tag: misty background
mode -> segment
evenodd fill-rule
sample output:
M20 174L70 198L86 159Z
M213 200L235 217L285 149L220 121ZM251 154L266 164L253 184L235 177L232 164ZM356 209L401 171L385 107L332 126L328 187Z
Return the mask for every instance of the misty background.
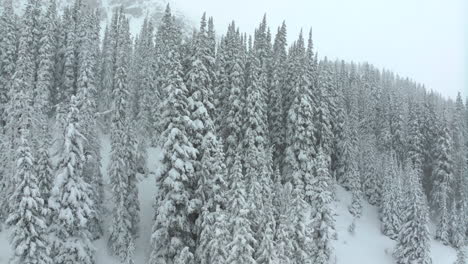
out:
M360 62L368 61L376 66L390 70L424 84L428 90L435 90L454 99L459 90L464 97L468 96L468 4L463 0L395 0L391 1L381 0L290 0L286 1L256 0L221 1L217 0L173 0L172 4L193 19L197 19L205 11L214 17L218 32L224 32L231 20L235 20L241 31L252 32L261 20L265 12L270 25L280 25L284 19L288 27L288 39L291 43L296 38L301 28L306 32L312 27L314 43L319 55L351 61ZM277 30L272 28L273 33Z

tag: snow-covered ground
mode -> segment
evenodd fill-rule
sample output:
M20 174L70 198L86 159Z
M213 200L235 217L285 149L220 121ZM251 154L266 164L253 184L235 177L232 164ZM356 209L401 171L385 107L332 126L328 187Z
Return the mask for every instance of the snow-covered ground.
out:
M356 221L356 227L354 235L347 231L353 220L352 215L348 212L348 207L352 200L351 194L340 187L337 187L337 202L335 203L336 221L336 227L338 234L338 240L334 242L337 264L393 264L392 252L396 242L383 235L380 230L380 222L377 207L369 205L367 202L363 202L363 213L361 218ZM456 259L456 252L453 248L444 246L437 241L433 240L431 244L431 255L434 264L453 264Z
M364 202L362 217L356 223L355 235L348 233L348 228L353 219L347 208L351 201L351 194L347 192L341 187L337 187L337 200L335 204L336 220L336 227L338 234L338 240L334 242L337 264L394 264L391 255L395 242L381 234L377 208ZM150 248L150 240L154 211L153 205L155 192L155 186L154 173L146 178L141 177L139 184L139 195L141 211L140 233L136 243L136 249L135 264L145 264ZM102 136L102 168L105 184L105 197L106 217L104 221L105 234L103 238L95 242L97 264L115 264L120 262L111 255L107 247L107 240L111 223L110 212L112 205L110 188L106 170L110 157L110 141L108 136ZM434 264L454 264L456 257L456 253L454 249L445 246L434 240L431 246L431 253ZM7 264L10 257L13 252L9 244L9 230L3 230L0 234L0 264ZM157 172L159 162L162 158L160 150L152 148L148 152L148 163L151 173Z

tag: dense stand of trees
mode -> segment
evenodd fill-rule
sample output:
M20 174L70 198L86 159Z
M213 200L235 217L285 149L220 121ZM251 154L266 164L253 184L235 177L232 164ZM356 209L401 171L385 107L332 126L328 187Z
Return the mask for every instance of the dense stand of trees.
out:
M335 257L331 241L337 238L332 205L338 183L353 194L348 208L354 219L348 230L356 232L364 200L380 208L382 233L396 241L394 256L396 263L431 263L429 221L436 222L435 238L460 250L458 263L462 263L467 235L468 197L468 109L459 94L455 101L445 99L408 79L370 65L320 59L313 45L312 35L301 34L288 46L286 23L271 32L265 16L252 36L241 33L233 21L221 37L215 32L213 19L203 15L198 29L190 37L184 34L168 6L161 21L145 20L139 34L133 37L123 8L114 11L101 39L100 14L78 1L58 14L55 1L28 0L22 17L14 13L11 0L4 0L0 20L0 170L1 220L12 229L13 263L95 263L92 241L103 236L103 188L99 133L110 133L112 152L107 170L112 190L112 220L108 247L122 263L133 263L136 238L139 232L138 173L147 174L147 150L150 146L160 146L163 152L162 164L156 179L155 216L152 232L149 264L222 263L329 263Z

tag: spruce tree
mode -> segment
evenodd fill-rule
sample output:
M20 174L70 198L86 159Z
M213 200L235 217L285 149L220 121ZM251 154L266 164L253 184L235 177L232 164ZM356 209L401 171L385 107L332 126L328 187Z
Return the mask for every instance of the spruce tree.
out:
M12 5L12 0L5 0L3 3L3 11L0 20L3 29L2 32L2 37L0 43L0 48L1 52L0 57L0 105L0 126L3 132L4 131L7 119L6 112L6 108L9 98L9 91L11 84L11 78L13 75L15 68L16 54L17 50L16 17Z
M136 187L136 167L134 163L135 159L135 144L132 138L130 127L130 106L127 101L129 97L127 68L130 44L128 26L128 21L124 16L120 16L120 25L123 29L119 32L118 39L118 55L116 65L117 65L113 95L114 99L112 117L112 130L111 137L112 145L111 162L108 168L109 174L111 179L114 203L112 230L109 240L109 245L122 263L133 258L131 250L129 251L128 245L134 244L137 228L139 221L138 216L139 208L138 191Z
M329 263L332 253L332 249L331 242L335 228L334 225L333 211L331 206L332 200L332 193L331 193L333 181L329 172L328 164L326 155L321 148L319 148L314 173L313 183L311 185L314 187L312 191L312 203L313 207L311 215L312 237L314 246L313 253L314 258L313 263Z
M435 238L440 241L445 245L449 245L449 233L450 229L449 224L449 217L448 204L446 200L445 194L441 199L440 204L441 205L439 219L437 227L436 234ZM443 187L445 193L446 192L448 191L447 187Z
M295 240L293 240L294 227L293 222L293 212L294 208L292 205L292 183L287 183L283 186L280 182L276 194L277 195L278 217L275 238L275 244L278 260L279 258L280 263L293 263L294 250L295 246Z
M195 193L200 202L200 213L196 223L196 231L198 238L198 246L196 250L196 258L202 263L221 263L226 260L227 256L226 248L230 235L228 227L227 200L227 174L221 142L210 132L204 138L202 144L204 151L200 164L200 176Z
M18 122L25 114L30 119L29 126L33 124L32 120L36 120L37 115L31 108L35 83L36 66L35 59L37 55L35 51L37 46L37 23L39 6L38 5L39 1L29 0L25 8L25 12L21 20L21 29L19 35L18 51L15 71L10 80L8 95L9 99L5 111L6 122L4 131L6 138L7 147L5 150L7 154L6 170L10 172L14 171L14 160L15 154L20 138L20 122ZM5 197L11 197L15 184L11 178L5 178L5 186L4 193ZM9 214L12 209L5 198L4 215Z
M274 237L276 226L273 215L271 212L264 221L265 226L263 227L264 229L262 233L262 239L260 243L256 252L256 263L267 264L273 264L279 262L275 245Z
M381 200L382 186L382 175L379 175L378 162L379 164L379 153L376 147L377 143L374 135L370 135L370 136L363 139L359 140L359 143L361 151L360 159L361 159L359 168L361 176L362 188L363 193L367 199L368 202L373 205L380 205Z
M456 264L465 264L467 263L466 258L466 256L465 249L461 248L457 250L457 259L455 263Z
M353 178L357 177L356 172L357 167L353 168L353 166L359 165L355 162L358 155L357 148L358 141L357 137L357 133L356 120L353 118L354 112L353 112L346 115L345 122L343 126L343 140L338 144L339 152L341 153L341 157L338 161L336 175L337 181L346 189L351 189L353 181L354 183L358 182Z
M81 48L80 53L81 60L79 70L77 85L77 93L80 103L79 107L80 115L80 125L83 134L87 140L84 143L85 163L84 165L83 176L85 180L91 187L90 197L93 202L93 208L94 214L89 222L89 228L93 239L99 238L102 234L101 220L100 216L102 212L103 192L103 181L101 171L100 143L98 137L98 126L96 118L97 106L96 99L97 93L95 84L96 82L94 72L96 62L92 50L94 43L92 39L93 35L92 18L89 14L83 21L83 32L81 38Z
M13 228L12 238L11 242L15 252L10 263L42 263L47 264L52 262L50 255L50 247L47 234L47 223L46 219L48 211L45 206L41 191L38 185L38 180L36 175L35 164L27 138L31 136L30 132L26 128L30 120L24 120L24 116L22 121L23 127L20 131L21 136L16 156L16 165L14 177L15 188L10 199L11 204L15 209L10 214L7 219L7 224Z
M449 215L448 232L448 236L450 244L454 247L459 249L463 247L465 243L466 224L464 220L466 215L464 203L459 201L458 206L455 201L452 201L452 205L449 212L450 216Z
M51 0L47 8L47 11L42 22L44 25L41 33L41 37L39 42L38 63L37 82L35 90L35 102L34 100L35 109L44 115L47 115L50 111L52 102L50 101L52 88L55 84L54 72L55 68L55 57L57 50L56 28L57 24L56 4L54 0Z
M430 236L428 226L429 219L427 206L420 182L418 178L417 169L410 167L405 170L409 179L407 183L408 184L406 193L402 224L399 232L394 254L397 263L399 264L415 262L426 264L432 263L430 255Z
M255 180L250 178L254 173L255 168L259 168L263 165L260 157L258 154L264 152L267 145L266 125L267 120L265 115L266 107L265 95L262 89L261 70L261 62L256 55L251 49L249 52L249 67L247 73L247 82L245 94L245 103L244 107L245 111L243 126L243 161L248 182Z
M221 92L226 94L220 95L224 98L218 100L222 102L217 109L225 109L223 113L218 114L220 121L220 133L225 143L226 164L228 168L232 167L236 153L242 145L243 134L242 133L242 124L245 104L244 97L244 73L243 64L241 56L241 41L238 32L236 33L235 25L233 22L229 27L225 40L225 52L227 57L224 65L220 66L225 68L226 82L222 84L227 86Z
M422 124L420 119L420 108L419 104L414 102L409 102L409 117L408 124L409 122L407 145L408 143L408 157L411 161L414 166L422 170L423 156L423 137L421 131Z
M382 195L382 200L380 208L381 228L382 233L392 239L397 239L399 231L401 225L400 216L402 212L400 211L401 205L399 202L401 201L400 180L399 171L395 155L391 154L385 154L382 159L383 184L382 187L383 192Z
M318 87L318 92L317 109L315 112L315 116L314 121L318 124L315 132L316 146L321 146L325 154L329 156L332 156L333 130L333 126L337 126L332 114L336 114L336 106L335 99L331 91L335 89L333 82L331 66L329 64L326 57L325 60L320 64L319 81L320 87Z
M294 184L294 188L299 190L303 193L305 189L307 195L310 188L311 180L313 173L313 163L312 161L315 156L315 139L314 135L315 129L313 121L314 113L313 103L310 92L310 81L305 73L298 77L300 79L296 81L298 86L294 88L298 91L289 111L287 117L287 143L284 174L286 178L285 180ZM309 197L306 197L307 202L311 202ZM303 41L301 36L299 42ZM303 46L303 43L299 45Z
M179 54L174 50L169 52L169 73L167 77L165 90L169 93L162 116L162 121L164 125L164 131L162 135L163 149L162 171L157 178L158 194L156 198L157 211L153 228L151 257L149 263L171 263L175 256L187 246L193 253L194 241L192 235L193 228L190 224L188 203L193 194L192 186L194 178L194 167L193 163L196 158L196 151L188 140L189 115L188 92L181 78L181 67Z
M253 236L253 232L250 228L251 224L248 219L249 209L246 190L246 180L242 173L242 168L240 156L241 155L237 154L231 171L233 180L231 187L230 185L231 192L230 196L231 200L228 206L230 217L229 225L232 232L231 242L228 245L228 256L225 263L234 264L252 264L256 263L254 256L254 246L257 242Z
M283 96L282 91L285 85L284 80L286 61L287 57L286 46L286 25L283 21L283 25L279 28L274 41L273 50L272 75L269 106L269 118L270 142L275 148L273 160L279 167L281 172L283 167L284 155L282 154L285 150L286 130L283 112Z
M432 175L433 179L433 186L430 195L430 199L431 203L436 210L442 210L448 198L447 196L449 189L453 182L452 140L448 129L445 124L447 122L442 121L440 125L438 135L437 146L435 149L435 157L433 173Z
M54 256L54 263L77 263L94 264L94 248L90 240L91 236L87 227L87 222L93 214L93 206L92 201L89 195L91 188L87 182L83 179L83 166L84 162L83 143L86 140L81 132L78 106L79 102L73 95L65 123L66 124L63 137L63 144L58 153L58 165L49 203L53 211L53 218L56 223L52 230L54 237L52 252L52 256Z

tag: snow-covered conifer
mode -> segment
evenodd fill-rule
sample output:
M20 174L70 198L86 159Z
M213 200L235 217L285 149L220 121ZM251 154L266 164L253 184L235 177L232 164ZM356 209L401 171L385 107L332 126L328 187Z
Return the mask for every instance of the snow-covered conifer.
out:
M257 242L254 237L253 231L250 229L251 224L248 219L249 209L249 205L247 200L246 185L246 180L242 173L242 168L240 156L241 155L237 154L231 171L234 180L230 186L231 192L230 197L231 199L228 208L230 215L230 228L232 231L232 236L228 245L228 256L225 263L232 264L252 264L256 263L254 256L254 246Z
M27 139L30 135L26 128L22 128L20 133L21 137L16 156L16 165L14 178L15 188L11 198L12 205L14 209L7 218L7 224L13 227L12 240L12 245L14 248L14 254L10 263L35 263L52 264L49 241L48 242L46 215L48 211L45 206L41 191L39 188L36 173L34 166L34 159Z
M430 195L430 199L431 203L436 210L441 210L448 199L447 197L449 189L453 182L453 174L452 145L452 141L449 130L446 125L446 122L442 121L439 128L437 144L434 155L435 159L434 163L432 176L433 178L433 186Z
M57 172L49 201L49 205L53 210L53 218L55 223L52 230L54 237L52 255L55 263L75 263L94 264L94 253L95 249L90 240L91 236L87 227L87 223L93 214L93 203L89 195L91 191L91 186L83 179L83 165L85 160L83 150L83 143L86 139L82 135L78 117L80 116L77 98L72 96L68 114L64 123L66 124L63 137L63 144L58 154L58 159Z
M93 202L93 208L94 214L88 223L92 237L95 239L99 238L102 234L101 220L100 216L102 212L103 181L101 171L100 143L98 137L98 127L96 118L97 106L96 100L97 94L95 85L96 83L94 72L96 62L93 53L93 28L91 15L87 15L83 20L81 40L80 63L77 85L77 92L80 103L79 107L80 115L80 125L82 133L87 140L83 144L85 159L83 174L84 179L91 187L90 197Z
M311 199L312 205L311 223L312 227L312 236L314 247L313 255L314 259L313 263L329 263L332 253L331 240L335 231L333 215L334 215L331 203L332 203L332 186L333 182L328 167L327 157L321 148L319 148L312 185L313 186Z
M401 228L399 232L394 254L395 259L397 264L404 264L414 262L425 264L431 264L432 262L430 255L430 235L428 227L429 218L428 213L428 209L419 179L417 171L415 168L410 167L405 170L409 179L407 182L407 189L405 193L405 203Z
M400 209L401 207L400 200L401 202L400 179L399 171L396 159L394 155L385 154L382 159L383 182L382 187L382 201L380 207L380 217L382 222L381 229L382 233L393 239L396 239L401 225L400 217L401 213Z
M12 0L5 0L3 3L3 11L0 20L3 29L2 32L2 37L0 43L0 51L1 49L0 59L0 126L3 132L7 117L5 112L8 100L8 95L11 83L11 78L13 75L15 68L17 46L16 41L17 41L16 26L16 16L13 9Z
M157 211L153 228L151 257L149 263L171 263L177 253L188 247L191 251L194 245L192 234L193 228L190 224L188 203L193 194L194 167L193 163L196 158L196 151L188 140L189 114L188 101L188 92L181 77L181 71L180 56L175 49L168 53L170 61L168 71L171 75L167 76L165 91L169 92L162 115L164 127L164 131L162 135L164 156L163 156L161 173L157 178L157 185L158 191L156 199Z
M124 16L120 16L120 25L122 28L118 36L118 53L116 65L117 65L113 95L114 101L112 115L112 130L111 137L112 145L111 162L108 168L109 175L111 179L114 204L112 229L109 241L109 245L122 262L132 258L132 252L128 251L128 245L133 244L139 222L138 215L139 206L138 191L136 187L135 144L132 137L130 127L132 124L130 120L130 105L128 101L129 96L128 85L128 68L130 43L128 27L128 21Z

